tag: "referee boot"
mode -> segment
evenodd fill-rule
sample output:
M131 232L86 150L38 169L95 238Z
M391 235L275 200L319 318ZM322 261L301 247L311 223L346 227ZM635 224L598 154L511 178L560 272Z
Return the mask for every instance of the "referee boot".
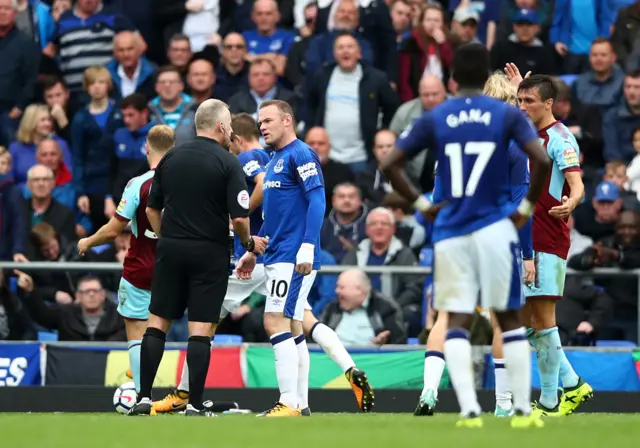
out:
M186 409L189 397L189 392L184 391L176 389L167 395L162 399L158 401L153 401L153 409L158 413L167 413L181 411Z
M375 397L374 392L368 381L366 373L352 366L345 374L346 377L350 384L356 398L359 407L361 411L366 413L371 411L375 404Z
M301 417L301 412L299 410L280 402L277 402L272 408L265 411L257 415L257 417Z
M218 417L211 409L214 404L210 401L204 401L202 409L197 409L193 406L189 404L185 408L184 415L190 417Z

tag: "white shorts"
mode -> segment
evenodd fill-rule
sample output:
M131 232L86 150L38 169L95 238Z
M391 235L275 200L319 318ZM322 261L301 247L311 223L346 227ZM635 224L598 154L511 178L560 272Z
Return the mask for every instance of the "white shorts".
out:
M305 309L311 309L308 303L308 297L318 271L313 271L309 274L304 276L295 272L295 265L292 263L276 263L271 265L265 266L267 295L265 308L265 312L272 312L283 313L285 317L298 321L302 321L304 316Z
M434 270L434 292L436 309L449 312L473 314L478 304L483 308L497 311L516 310L520 309L524 302L520 265L519 261L520 257L517 231L511 220L504 219L468 235L448 239L435 243Z
M265 268L263 264L257 264L254 269L251 279L243 280L237 278L234 271L229 278L227 292L225 296L221 310L221 318L223 318L228 314L234 312L248 296L255 292L267 296Z

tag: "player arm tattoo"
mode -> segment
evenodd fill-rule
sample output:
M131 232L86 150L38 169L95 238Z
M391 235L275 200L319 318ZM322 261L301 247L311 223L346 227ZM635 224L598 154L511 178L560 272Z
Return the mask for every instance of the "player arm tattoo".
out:
M412 184L408 177L404 167L405 155L403 151L396 147L395 147L380 164L380 169L384 175L391 184L394 190L406 199L412 203L416 201L420 195L420 193Z
M527 142L522 148L529 156L532 161L533 170L531 174L531 179L529 191L526 198L530 204L535 204L543 189L551 166L551 161L546 151L537 139Z
M162 216L162 211L154 209L155 208L146 207L145 212L149 222L155 234L160 237L161 224Z
M250 202L249 213L251 213L257 208L261 206L263 201L263 182L265 174L266 173L262 172L257 174L254 178L254 182L255 186L250 198Z
M129 222L129 220L116 214L92 236L88 237L89 247L96 247L111 242L122 233Z

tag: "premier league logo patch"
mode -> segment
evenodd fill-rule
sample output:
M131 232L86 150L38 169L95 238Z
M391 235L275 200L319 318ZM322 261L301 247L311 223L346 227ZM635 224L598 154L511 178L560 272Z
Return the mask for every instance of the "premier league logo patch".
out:
M284 165L284 160L280 158L274 167L274 171L275 173L279 173L283 171Z

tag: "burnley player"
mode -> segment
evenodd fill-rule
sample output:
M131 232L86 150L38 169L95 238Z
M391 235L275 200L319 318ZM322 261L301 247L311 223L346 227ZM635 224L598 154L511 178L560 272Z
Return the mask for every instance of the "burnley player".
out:
M514 416L511 422L512 427L542 427L544 422L530 414L531 374L531 358L525 330L519 319L522 297L517 228L523 226L531 215L546 178L549 161L535 133L522 112L506 103L481 95L489 74L489 53L481 44L468 44L459 48L454 55L453 77L460 87L457 97L442 104L419 118L408 135L398 141L396 146L382 163L382 169L396 191L414 203L416 209L427 215L436 215L433 230L434 252L434 291L436 309L448 312L448 329L444 346L445 358L461 409L462 418L458 423L458 427L482 427L481 411L476 394L472 368L472 353L468 329L480 295L481 307L494 311L503 335L503 349L513 396ZM444 202L434 206L409 183L403 167L404 159L414 156L426 147L437 151L438 169ZM517 206L510 202L509 147L512 139L537 163L527 197Z
M555 302L562 298L566 273L567 256L570 245L569 230L567 223L569 216L585 195L580 169L578 145L573 135L565 125L555 119L552 110L557 91L551 77L535 74L523 80L518 87L520 108L526 112L535 125L553 164L544 189L537 203L533 217L533 246L537 271L536 281L525 288L527 301L523 311L524 321L529 324L528 337L538 353L538 364L541 386L541 395L535 411L542 416L558 416L571 414L579 405L592 397L593 389L576 374L562 349L555 318ZM565 390L558 404L557 388L559 375ZM512 70L511 77L516 75Z
M274 407L259 415L267 417L293 417L301 415L301 410L308 407L309 354L304 337L302 324L307 298L320 265L320 231L325 209L324 181L319 160L314 151L296 137L292 108L284 101L270 100L261 104L258 111L259 127L267 145L274 149L273 157L267 166L264 182L263 200L264 220L260 235L270 240L263 258L266 277L267 297L264 319L265 330L269 336L275 352L276 374L280 391L280 398ZM248 252L238 261L237 274L242 278L249 278L256 265L256 257Z
M157 125L150 130L147 137L146 147L147 159L151 169L144 174L134 178L128 182L114 216L92 236L80 240L77 245L79 254L84 255L90 248L102 245L112 241L121 234L130 221L132 233L130 247L124 261L123 272L118 291L118 312L125 319L130 366L138 393L140 385L140 357L141 341L147 326L151 293L151 287L155 258L157 238L150 225L145 212L148 196L153 180L155 168L163 157L175 144L175 134L169 126Z

